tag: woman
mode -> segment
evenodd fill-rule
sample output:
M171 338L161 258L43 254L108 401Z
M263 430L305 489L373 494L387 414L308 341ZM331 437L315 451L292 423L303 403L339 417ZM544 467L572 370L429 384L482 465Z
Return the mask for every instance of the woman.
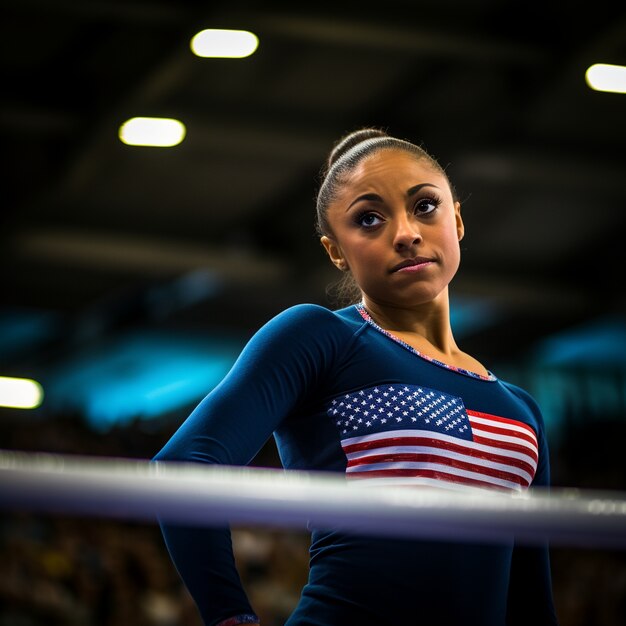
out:
M424 485L449 489L494 489L518 491L549 484L549 456L540 410L524 390L498 379L483 364L457 347L450 324L448 287L459 266L464 227L459 204L443 169L422 148L373 129L360 129L341 139L331 152L318 195L317 212L321 243L337 268L349 274L360 291L360 302L334 311L312 304L295 305L274 317L253 336L224 380L202 401L154 459L239 465L249 463L272 433L286 469L335 471L364 485ZM547 546L388 539L316 530L312 534L309 580L287 626L397 625L401 624L454 625L555 624ZM208 626L258 622L234 567L229 530L162 525L169 552Z

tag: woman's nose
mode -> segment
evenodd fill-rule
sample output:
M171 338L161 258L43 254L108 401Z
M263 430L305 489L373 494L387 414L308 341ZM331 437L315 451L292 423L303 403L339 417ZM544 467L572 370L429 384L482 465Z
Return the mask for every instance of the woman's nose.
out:
M396 250L402 250L418 244L422 241L422 236L417 222L407 217L399 220L395 231L393 245Z

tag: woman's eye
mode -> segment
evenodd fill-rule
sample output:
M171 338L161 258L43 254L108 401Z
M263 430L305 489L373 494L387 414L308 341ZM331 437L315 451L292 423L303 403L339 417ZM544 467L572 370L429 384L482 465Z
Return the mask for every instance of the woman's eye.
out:
M421 198L415 205L415 214L425 215L430 213L434 211L439 206L440 202L437 198Z
M357 217L357 223L364 227L371 227L376 226L382 223L382 219L377 215L373 213L365 213Z

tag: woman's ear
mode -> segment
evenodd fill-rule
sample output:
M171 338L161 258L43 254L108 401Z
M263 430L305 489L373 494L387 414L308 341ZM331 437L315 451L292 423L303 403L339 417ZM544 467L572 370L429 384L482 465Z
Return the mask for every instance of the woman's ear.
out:
M321 236L320 241L325 249L331 261L336 267L342 271L349 269L346 261L338 244L331 238L327 236Z
M456 201L454 204L455 217L457 234L458 240L461 241L464 236L464 224L461 215L461 207L460 202Z

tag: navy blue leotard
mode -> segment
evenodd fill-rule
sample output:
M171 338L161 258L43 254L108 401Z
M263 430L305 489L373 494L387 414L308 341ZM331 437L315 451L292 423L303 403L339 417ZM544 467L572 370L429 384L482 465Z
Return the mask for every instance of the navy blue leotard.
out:
M496 489L517 491L549 484L549 456L541 412L527 392L490 374L483 376L431 360L377 326L360 304L333 311L313 303L293 306L270 320L250 340L225 378L204 398L153 460L247 465L273 434L284 469L337 472L364 485L426 485L451 489ZM556 624L547 545L412 540L368 537L327 530L312 530L309 580L286 626L462 625L491 626ZM206 625L244 623L255 618L235 567L229 528L179 526L162 523L167 548Z

